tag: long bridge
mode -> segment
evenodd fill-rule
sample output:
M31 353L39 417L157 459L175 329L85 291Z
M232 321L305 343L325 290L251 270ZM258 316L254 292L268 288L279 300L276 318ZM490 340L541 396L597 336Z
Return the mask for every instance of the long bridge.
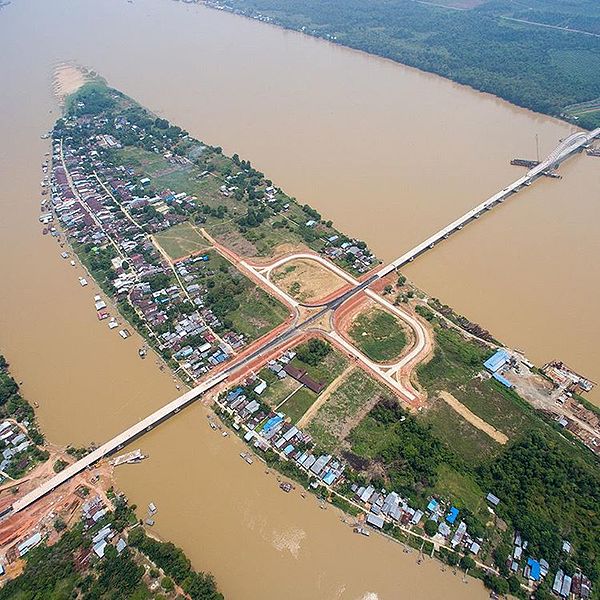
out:
M554 170L561 163L600 136L600 127L591 132L577 132L564 139L544 161L530 170L522 177L489 198L378 271L366 280L328 302L316 313L301 323L292 325L282 333L268 341L250 354L234 362L226 370L202 383L164 406L69 466L46 482L14 502L11 507L0 514L0 518L22 511L50 492L103 458L121 449L128 443L152 429L157 425L193 402L200 396L230 377L232 373L240 369L259 356L291 339L304 327L316 321L327 312L334 311L352 296L368 288L372 283L413 260L436 244L495 206L523 187L529 185L546 172Z
M517 192L524 186L528 186L545 173L555 170L561 163L574 154L580 151L600 135L600 127L588 133L584 132L577 132L564 139L540 164L529 170L526 174L509 185L434 234L380 270L377 274L378 278L384 277L391 272L414 260L419 255L434 247L436 243L447 238L453 233L461 229L471 221L478 218L486 211L492 209L495 205L504 201L512 194Z

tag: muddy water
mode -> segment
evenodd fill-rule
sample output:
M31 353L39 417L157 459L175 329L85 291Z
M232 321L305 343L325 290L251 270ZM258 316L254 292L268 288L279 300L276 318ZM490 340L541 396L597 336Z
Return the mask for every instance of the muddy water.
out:
M103 440L176 395L173 381L151 361L137 358L138 339L124 341L95 319L93 289L78 286L79 271L60 259L56 241L41 236L38 222L40 160L48 145L38 137L55 120L58 110L50 94L53 63L71 58L102 73L111 83L203 139L249 158L283 187L335 219L341 228L366 239L383 258L391 258L518 175L507 163L513 155L533 155L537 131L544 151L570 128L427 75L291 33L199 7L159 0L52 0L17 0L0 12L0 134L0 350L7 353L29 399L39 402L39 420L52 441L79 443ZM119 472L119 484L141 507L151 500L158 504L157 531L183 546L198 566L212 570L229 598L484 598L486 593L475 581L466 585L431 561L417 567L415 558L385 540L352 535L334 510L320 511L312 500L283 494L257 464L248 467L239 457L239 442L216 435L207 426L199 405L183 412L139 442L151 459ZM413 265L407 273L420 284L536 357L559 356L595 377L592 357L599 321L587 299L597 295L598 277L598 162L583 157L564 169L565 180L543 183L516 197Z

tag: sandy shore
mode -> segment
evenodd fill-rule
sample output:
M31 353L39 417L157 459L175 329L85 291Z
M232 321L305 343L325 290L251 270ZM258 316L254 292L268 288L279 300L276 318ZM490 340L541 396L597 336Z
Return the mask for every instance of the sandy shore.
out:
M66 96L70 95L91 79L91 75L87 70L82 67L66 63L61 63L55 68L53 76L53 91L58 98L62 102Z

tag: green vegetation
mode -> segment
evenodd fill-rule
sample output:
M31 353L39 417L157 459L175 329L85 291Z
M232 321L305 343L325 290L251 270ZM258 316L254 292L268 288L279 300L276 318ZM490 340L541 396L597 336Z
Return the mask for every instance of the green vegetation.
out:
M279 410L285 413L290 418L292 423L296 423L312 405L316 401L317 395L306 387L303 387L295 392L280 408Z
M501 446L472 426L442 401L434 402L433 407L415 417L404 412L395 402L380 401L347 437L352 449L345 457L358 474L380 486L400 492L422 506L432 494L451 502L459 509L472 534L481 535L488 517L485 495L489 490L500 498L497 514L512 528L519 530L529 542L528 554L547 559L554 569L560 567L571 574L577 564L596 583L600 573L600 542L594 533L600 526L597 509L600 487L597 459L567 438L539 415L514 392L478 376L490 351L482 344L464 338L456 331L441 327L434 318L437 343L434 359L418 369L419 379L432 396L439 390L450 392L473 412L510 436L509 444ZM496 530L489 530L485 553L490 552L501 569L510 550ZM505 579L487 578L486 585L494 590L514 589L516 581L508 582L509 573L501 571ZM560 551L562 539L567 539L573 544L573 553L570 558Z
M142 528L138 527L131 531L129 537L130 544L147 556L175 582L182 587L185 592L190 595L193 600L222 600L223 596L218 592L213 577L209 574L196 572L192 567L190 562L181 549L177 548L174 544L161 542L147 536Z
M298 359L310 366L317 366L332 350L331 346L326 342L317 338L313 338L306 343L298 347L296 351Z
M230 320L234 330L245 335L248 340L256 339L264 335L283 322L289 314L285 306L260 288L244 278L247 283L243 296L236 309L228 313L226 318Z
M327 385L333 381L343 370L347 364L347 360L341 353L334 351L330 343L314 338L300 345L295 350L298 354L292 361L292 365L307 372L310 377L317 381Z
M388 362L398 357L406 345L406 336L398 319L391 314L383 310L376 308L367 312L360 313L353 322L348 333L357 346L367 357L377 362Z
M279 379L269 368L264 368L259 373L259 378L265 381L268 385L266 389L261 396L261 401L272 408L276 407L295 390L302 385L290 377Z
M385 488L397 491L403 495L417 499L424 499L437 481L438 466L450 460L450 454L441 442L431 434L430 430L421 424L400 407L397 400L381 400L352 432L349 438L353 454L362 459L362 470L373 467L372 463L381 465L379 471L385 473L382 483ZM349 458L350 462L361 466L361 461Z
M573 560L584 568L587 575L597 582L600 575L600 542L597 533L600 529L600 515L597 510L600 499L600 477L596 460L583 453L557 436L552 429L537 429L526 433L521 440L510 446L493 462L481 468L480 475L485 486L493 491L501 500L498 510L500 515L510 520L530 543L533 551L555 563L561 559L560 550L562 538L570 540L574 549Z
M585 31L600 34L600 9L596 0L575 0L568 2L557 2L553 0L534 0L525 5L504 0L487 1L470 10L452 10L429 3L420 3L407 0L371 0L366 11L361 0L333 0L325 4L319 0L232 0L227 5L248 15L260 14L270 17L275 23L441 75L479 90L492 93L518 105L540 112L559 116L566 106L595 99L600 96L600 56L597 37L536 25L535 23ZM579 124L590 127L600 125L600 113L596 112L579 119Z
M57 520L54 527L63 533L57 543L50 547L43 544L31 550L26 557L27 562L22 574L4 585L0 590L0 600L35 600L81 598L92 600L149 600L160 597L150 591L143 579L146 571L138 554L139 551L157 564L168 576L161 579L161 586L166 592L174 590L173 580L177 582L193 600L222 600L223 596L218 591L211 575L194 571L185 555L173 545L148 538L139 526L129 532L129 543L135 550L127 548L119 554L113 544L106 547L104 559L81 563L81 558L91 548L91 536L108 521L118 533L136 522L132 508L123 499L116 497L114 512L90 531L84 531L83 524L79 522L72 530L66 530L63 523ZM155 579L159 576L159 571L155 569L149 575Z
M474 413L503 433L511 437L523 432L530 426L530 418L531 412L515 392L509 390L494 380L483 380L476 376L482 371L482 364L491 352L485 345L465 340L458 331L437 326L435 330L436 346L434 356L430 362L418 368L419 381L432 394L440 390L446 390ZM449 431L448 443L453 443L455 438Z
M155 235L155 239L168 255L174 260L200 251L208 246L206 241L191 223L187 222L183 222Z
M9 372L9 365L4 356L0 355L0 419L11 418L22 424L27 423L27 434L32 443L24 450L13 456L10 463L6 469L7 474L14 479L20 478L35 465L48 459L49 453L41 447L44 443L44 437L38 428L33 407L19 394L19 386ZM0 451L5 448L6 442L0 442Z
M308 430L317 446L331 452L337 451L347 435L364 412L374 405L379 399L392 397L389 391L359 368L354 368L344 379L314 416L309 425Z
M499 451L500 445L484 432L467 421L443 400L436 399L431 402L431 406L418 417L420 421L430 426L433 434L453 449L453 451L468 463L476 464L480 461L491 456Z
M201 263L204 268L196 273L196 282L207 289L207 293L203 297L205 304L223 324L222 331L233 330L245 335L247 340L251 341L263 335L284 321L288 314L286 307L252 282L225 259L213 250L206 253L208 260ZM169 282L162 281L158 285L159 289Z

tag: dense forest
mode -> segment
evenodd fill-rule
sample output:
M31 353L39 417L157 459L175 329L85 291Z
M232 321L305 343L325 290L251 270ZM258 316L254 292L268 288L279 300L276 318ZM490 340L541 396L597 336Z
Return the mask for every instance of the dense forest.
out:
M228 0L227 6L246 15L267 17L281 26L301 31L431 72L498 96L523 107L555 116L563 115L566 107L600 98L600 6L593 0L573 0L569 2L535 0L526 7L504 0L484 2L469 10L457 10L409 0L271 0ZM600 107L594 104L591 110L577 113L578 124L591 128L600 125ZM450 0L437 4L453 5ZM574 119L575 112L565 115Z

